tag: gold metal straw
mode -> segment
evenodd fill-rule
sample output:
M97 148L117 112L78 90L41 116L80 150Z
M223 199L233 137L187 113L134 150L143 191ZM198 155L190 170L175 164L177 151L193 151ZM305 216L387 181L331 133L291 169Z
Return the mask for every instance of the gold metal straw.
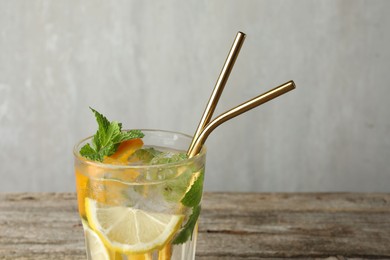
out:
M247 111L271 100L294 89L295 85L293 81L289 81L252 99L247 101L228 111L222 114L206 125L199 135L199 136L194 142L194 144L191 149L188 150L187 154L190 158L196 155L201 149L206 140L209 135L215 128L228 120L233 118ZM217 104L211 104L215 106Z
M242 32L238 32L228 55L219 76L209 100L195 133L188 151L192 150L196 140L205 126L209 123L211 119L219 99L225 86L232 69L237 58L240 50L242 46L246 35Z

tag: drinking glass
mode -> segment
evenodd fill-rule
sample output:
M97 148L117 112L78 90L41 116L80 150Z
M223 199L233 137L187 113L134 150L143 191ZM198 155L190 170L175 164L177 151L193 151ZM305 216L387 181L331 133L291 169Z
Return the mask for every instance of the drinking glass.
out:
M205 147L196 156L178 161L167 160L160 164L152 164L136 162L124 165L113 162L98 162L90 160L80 155L79 150L87 143L91 143L92 136L79 142L74 149L76 183L79 212L83 225L87 255L88 259L158 259L187 260L195 258L195 252L197 236L197 221L200 210L200 199L202 195L206 153ZM150 148L174 154L180 153L185 154L192 140L191 136L175 132L156 130L141 130L145 135L142 139L143 147Z

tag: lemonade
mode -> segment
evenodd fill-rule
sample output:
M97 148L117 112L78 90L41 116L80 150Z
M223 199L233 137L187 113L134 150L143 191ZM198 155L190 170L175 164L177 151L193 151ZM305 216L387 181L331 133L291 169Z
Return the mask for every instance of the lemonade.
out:
M79 211L84 229L88 259L179 259L183 260L194 259L197 233L197 222L200 211L200 202L202 194L205 162L205 151L200 152L197 156L188 159L185 152L191 141L190 136L172 132L152 130L141 130L143 138L134 138L120 142L113 153L108 156L102 156L96 161L81 155L83 147L92 145L96 148L99 144L94 144L96 136L82 141L75 147L75 169Z

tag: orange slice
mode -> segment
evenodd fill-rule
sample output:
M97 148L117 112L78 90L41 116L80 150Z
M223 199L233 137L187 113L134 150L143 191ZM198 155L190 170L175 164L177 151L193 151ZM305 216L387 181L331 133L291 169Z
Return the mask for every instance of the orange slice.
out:
M117 150L113 155L106 157L105 157L103 162L109 164L114 164L125 165L128 163L128 159L135 151L139 149L143 146L143 140L139 138L135 138L137 139L133 139L126 141L122 142L119 146Z

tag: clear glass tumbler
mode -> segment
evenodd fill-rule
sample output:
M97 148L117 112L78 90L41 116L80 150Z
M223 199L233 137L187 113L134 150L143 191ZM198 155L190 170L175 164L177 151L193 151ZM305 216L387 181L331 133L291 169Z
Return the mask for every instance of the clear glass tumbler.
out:
M200 202L202 194L206 153L205 149L192 158L179 161L152 165L148 164L132 163L125 165L95 162L85 158L79 154L80 148L87 143L91 142L91 136L78 143L74 149L76 183L79 212L83 225L88 259L92 260L103 259L156 259L189 260L195 258L195 253L197 234L197 221L200 211ZM180 152L185 153L191 142L191 136L173 132L157 130L140 130L146 135L142 139L144 147L153 147L157 149L174 153Z

